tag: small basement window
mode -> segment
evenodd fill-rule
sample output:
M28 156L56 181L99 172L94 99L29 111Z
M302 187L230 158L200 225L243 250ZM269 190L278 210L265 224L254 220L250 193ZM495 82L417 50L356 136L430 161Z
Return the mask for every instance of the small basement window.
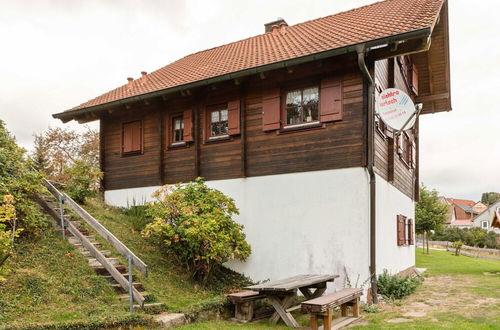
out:
M143 149L142 126L142 121L135 121L124 123L122 125L122 155L130 155L141 154Z
M209 111L210 119L210 125L209 129L210 133L210 137L215 137L228 135L228 110L226 106L225 108L221 108Z
M173 136L172 139L173 143L176 143L184 141L184 122L183 117L181 114L180 116L176 116L172 118L172 132Z
M294 90L287 92L286 97L285 113L286 117L286 125L293 125L307 123L317 121L319 120L319 89L318 86Z

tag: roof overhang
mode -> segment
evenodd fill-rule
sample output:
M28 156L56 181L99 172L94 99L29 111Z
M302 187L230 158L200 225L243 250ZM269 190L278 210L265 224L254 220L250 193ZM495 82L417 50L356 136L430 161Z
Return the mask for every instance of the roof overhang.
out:
M499 228L500 230L500 212L496 211L494 214L491 226L497 228Z
M355 52L362 46L367 52L368 59L375 60L404 55L415 54L415 61L419 71L419 89L423 91L416 100L425 104L422 113L430 113L451 110L449 75L448 26L447 1L444 1L440 14L433 26L380 38L333 49L326 51L230 73L173 87L84 108L57 113L52 116L65 123L74 120L83 123L98 120L102 114L121 105L125 106L131 103L169 95L213 84L279 69ZM438 81L444 78L444 84ZM434 63L441 63L445 63L439 66Z

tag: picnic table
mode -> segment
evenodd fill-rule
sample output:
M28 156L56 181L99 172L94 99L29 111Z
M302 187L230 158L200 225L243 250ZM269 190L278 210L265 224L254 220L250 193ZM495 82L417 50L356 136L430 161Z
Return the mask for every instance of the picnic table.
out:
M290 312L301 307L299 305L291 307L295 301L297 296L298 289L308 300L319 297L326 291L327 286L327 282L332 282L340 275L320 275L309 274L305 275L299 275L280 280L272 281L256 285L246 287L246 289L258 292L266 297L276 311L270 318L270 323L276 323L281 318L288 327L298 328L299 325Z

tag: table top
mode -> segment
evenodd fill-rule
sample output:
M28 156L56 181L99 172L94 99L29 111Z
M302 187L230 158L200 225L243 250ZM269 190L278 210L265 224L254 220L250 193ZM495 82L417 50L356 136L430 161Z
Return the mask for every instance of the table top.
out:
M299 275L284 279L280 280L272 281L264 283L251 286L245 287L245 289L256 291L288 291L292 290L306 287L321 283L330 282L334 281L334 279L339 277L339 275L306 274L304 275Z

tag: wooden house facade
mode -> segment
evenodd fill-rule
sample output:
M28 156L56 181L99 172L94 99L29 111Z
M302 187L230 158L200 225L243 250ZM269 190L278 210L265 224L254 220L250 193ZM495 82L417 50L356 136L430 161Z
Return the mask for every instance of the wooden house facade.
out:
M253 253L247 262L228 264L256 280L271 279L302 273L342 273L345 266L351 276L368 278L370 273L380 273L384 268L397 273L414 265L413 225L414 203L418 198L419 166L419 124L397 136L393 135L373 113L375 95L390 87L401 89L423 106L423 114L451 110L450 97L447 2L442 0L388 0L354 10L291 26L280 20L268 25L264 34L186 57L150 74L143 73L142 77L70 110L53 115L63 121L76 120L80 122L100 120L101 161L106 202L121 206L150 199L150 194L162 185L189 181L203 176L210 185L234 198L241 213L237 221L243 224ZM349 32L352 27L367 33ZM379 24L382 16L387 24Z

